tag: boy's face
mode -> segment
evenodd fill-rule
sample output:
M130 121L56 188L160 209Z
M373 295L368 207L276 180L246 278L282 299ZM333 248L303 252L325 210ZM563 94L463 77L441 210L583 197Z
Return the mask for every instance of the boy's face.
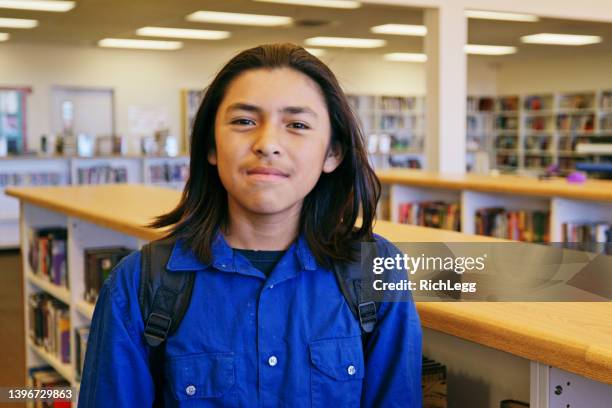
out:
M340 152L330 147L331 129L329 117L323 94L317 84L304 74L289 68L273 69L260 69L247 71L236 78L229 86L217 112L215 123L215 136L216 150L209 155L208 159L211 164L217 166L221 181L228 192L229 208L236 207L253 214L268 215L287 213L298 214L304 197L313 189L322 172L332 172L340 163L342 156Z

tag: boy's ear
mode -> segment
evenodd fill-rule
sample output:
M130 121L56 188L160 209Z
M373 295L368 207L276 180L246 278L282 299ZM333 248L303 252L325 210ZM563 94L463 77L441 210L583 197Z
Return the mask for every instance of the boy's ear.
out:
M334 171L340 164L344 158L344 154L343 150L338 142L331 142L323 164L323 173L330 173Z
M217 164L217 160L216 149L211 149L208 154L207 157L208 163L214 166L218 165Z

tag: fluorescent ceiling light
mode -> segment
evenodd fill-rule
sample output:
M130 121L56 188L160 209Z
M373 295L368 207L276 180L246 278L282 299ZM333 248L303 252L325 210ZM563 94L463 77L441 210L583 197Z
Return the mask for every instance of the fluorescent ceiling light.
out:
M306 6L347 9L353 9L360 8L362 4L358 1L350 0L254 0L260 2L275 3L284 4Z
M265 15L234 13L207 11L198 11L190 14L185 18L189 21L198 22L203 22L225 24L246 25L255 26L278 26L287 25L293 22L292 17Z
M506 21L529 22L539 22L539 17L534 15L526 14L509 13L503 12L498 12L478 10L465 10L465 16L469 18L478 19L497 20Z
M205 30L193 29L170 28L164 27L143 27L136 30L136 35L158 37L181 38L191 39L214 40L220 40L230 37L230 32L226 31Z
M386 46L386 40L376 39L350 38L342 37L313 37L305 40L305 44L313 46L336 47L365 48L376 48Z
M33 28L38 26L38 20L25 19L5 18L0 18L0 27L9 28L22 28L26 29Z
M7 41L10 37L11 36L7 33L0 33L0 42L5 41Z
M66 12L72 10L75 6L75 1L56 1L34 0L0 0L0 8L30 10L42 11L59 12Z
M99 41L98 44L101 47L120 48L141 49L164 50L174 50L182 48L182 43L177 41L165 41L143 40L128 39L106 38Z
M523 43L536 44L563 45L575 46L599 43L603 40L600 36L584 35L553 34L549 33L548 32L520 37Z
M510 46L481 45L468 44L464 46L464 50L467 54L486 55L504 55L513 54L517 51L516 47Z
M427 55L420 53L397 53L390 53L384 54L383 58L388 61L407 62L427 62Z
M382 25L371 27L370 31L374 33L381 34L401 35L412 36L425 36L427 33L427 28L422 25L391 24Z
M318 57L323 55L326 54L326 50L318 48L305 48L306 51L315 56Z

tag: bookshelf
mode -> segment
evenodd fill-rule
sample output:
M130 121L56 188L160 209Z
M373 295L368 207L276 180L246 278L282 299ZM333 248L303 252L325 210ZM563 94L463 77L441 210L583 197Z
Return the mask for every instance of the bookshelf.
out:
M185 156L179 156L177 157L146 157L142 159L142 174L144 183L154 185L182 190L188 177L189 167L189 157Z
M19 246L19 208L18 201L4 194L5 188L15 186L53 186L110 183L141 183L182 190L188 176L189 156L168 157L126 156L84 157L44 156L10 156L0 159L0 248L15 248Z
M361 123L366 145L371 161L375 168L399 167L415 167L422 168L424 164L424 149L426 124L425 111L425 96L362 95L347 94L348 100Z
M379 179L388 188L390 215L391 222L398 222L400 204L410 202L433 201L437 200L447 203L459 203L461 210L461 232L468 234L475 234L476 216L477 211L483 208L502 207L510 211L544 212L549 214L548 223L549 227L545 232L551 242L562 242L562 224L570 222L590 223L603 222L612 224L612 181L590 180L583 184L574 185L567 183L564 179L542 180L514 175L486 176L472 174L460 175L445 175L417 170L399 169L377 171Z
M576 152L576 145L589 136L605 135L612 134L612 90L592 90L590 91L576 91L493 96L468 96L467 126L466 132L468 172L473 169L473 157L475 152L486 150L489 154L490 167L506 173L533 173L540 172L552 165L556 165L562 173L571 172L580 161L598 161L604 154Z
M475 164L475 157L476 153L481 152L488 154L492 147L495 136L495 105L496 101L495 97L489 96L468 96L467 103L466 140L466 151L467 155L466 162L469 169L473 168Z
M63 158L22 158L18 159L9 157L0 159L0 248L10 248L19 246L19 208L18 201L4 194L5 188L15 186L41 186L64 185L69 184L69 163Z
M549 406L536 404L543 395L553 395L556 384L572 381L573 390L586 396L582 406L596 406L597 401L609 401L612 369L608 363L612 357L612 335L607 329L612 311L609 302L558 303L546 302L486 302L451 303L447 302L418 302L417 306L424 332L423 352L445 364L453 375L449 377L449 384L456 388L461 383L462 396L468 396L472 389L469 385L476 377L479 390L489 396L486 405L493 406L506 396L509 389L525 390L525 398L530 398L533 406ZM111 186L62 187L33 189L13 188L8 192L21 200L21 227L65 225L68 229L69 271L71 282L70 305L71 330L89 322L91 307L82 303L83 288L77 285L83 272L82 249L97 245L120 244L138 248L146 241L160 237L162 232L141 228L152 216L173 208L181 194L174 190L135 185ZM497 239L379 221L374 231L393 242L502 242ZM28 343L27 366L51 364L76 387L80 385L75 376L74 357L69 365L60 365L54 357ZM482 191L491 186L490 180L451 180L440 178L434 184L450 199L461 197L462 191L453 187L472 182L472 189ZM582 195L592 198L606 198L612 193L599 190L598 185ZM510 188L517 188L514 178L503 184L498 182L495 192L511 193ZM425 183L433 183L420 174L422 194L440 194L426 188ZM549 190L556 188L566 200L575 192L561 191L558 186L550 185ZM27 284L24 292L43 289ZM107 201L109 195L113 196L114 207L109 207ZM524 192L535 187L525 184ZM469 374L464 373L466 365L470 367ZM572 207L563 210L571 213Z
M186 154L190 145L190 137L193 123L204 94L204 91L200 89L182 89L180 93L181 119L182 143L182 151Z
M24 325L27 340L26 361L26 369L46 364L50 365L75 387L79 385L76 376L76 348L75 329L81 327L89 325L93 314L94 305L84 300L84 250L88 248L122 245L135 249L140 247L145 241L62 213L27 204L22 204L21 223L22 234L21 245L24 259L23 264L23 273L26 278L23 290L25 313ZM70 363L64 363L54 354L46 350L41 346L34 343L29 336L30 316L28 312L30 295L43 292L60 301L68 307L70 323ZM61 227L67 229L66 261L68 276L69 288L56 285L33 273L27 258L31 243L27 231L36 228L46 228L49 227Z
M72 184L80 185L85 184L129 183L136 183L142 181L142 166L140 157L101 157L83 158L82 157L70 159Z

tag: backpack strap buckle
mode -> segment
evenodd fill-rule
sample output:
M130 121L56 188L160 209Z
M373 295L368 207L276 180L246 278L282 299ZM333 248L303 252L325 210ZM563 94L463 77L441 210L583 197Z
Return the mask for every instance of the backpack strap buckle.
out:
M374 301L367 302L361 303L358 306L359 319L362 329L365 333L369 333L373 331L377 320L377 314L376 305Z
M144 336L148 345L152 347L156 347L162 343L167 339L170 328L173 320L169 317L158 313L152 312L148 317L144 331Z

